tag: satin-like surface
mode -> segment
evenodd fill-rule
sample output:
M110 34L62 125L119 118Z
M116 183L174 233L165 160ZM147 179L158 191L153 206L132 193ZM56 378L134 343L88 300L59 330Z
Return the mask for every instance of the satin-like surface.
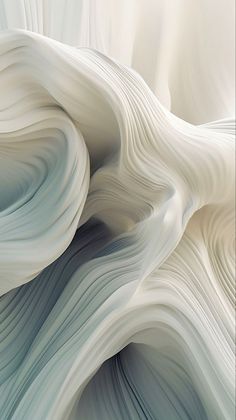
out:
M0 418L4 420L98 420L125 419L185 420L189 419L233 420L235 412L234 340L235 336L234 303L234 176L234 103L233 2L141 0L45 1L0 0L0 335Z

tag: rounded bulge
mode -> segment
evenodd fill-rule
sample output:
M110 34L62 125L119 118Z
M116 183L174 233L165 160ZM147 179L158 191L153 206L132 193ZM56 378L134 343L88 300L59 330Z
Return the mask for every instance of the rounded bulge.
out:
M28 113L6 122L0 122L0 198L0 293L2 294L33 279L40 271L61 255L73 238L87 195L89 180L89 163L87 150L82 135L65 113L57 107L33 109Z

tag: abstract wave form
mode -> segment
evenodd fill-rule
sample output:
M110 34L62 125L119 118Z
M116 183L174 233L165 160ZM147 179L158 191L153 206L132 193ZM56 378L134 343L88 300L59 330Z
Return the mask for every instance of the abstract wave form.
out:
M232 1L227 8L217 1L213 12L210 1L196 3L192 11L185 0L178 0L172 11L165 1L80 1L0 0L0 182L0 418L4 420L137 420L233 420L235 412L234 342L235 338L234 299L235 295L234 246L234 142L235 136L232 52L228 44L232 34ZM209 31L208 43L202 45L204 31ZM121 35L121 28L127 31L127 43ZM194 44L198 55L193 59L191 49ZM189 39L183 40L183 22ZM213 51L221 36L219 50ZM222 18L226 23L216 29Z

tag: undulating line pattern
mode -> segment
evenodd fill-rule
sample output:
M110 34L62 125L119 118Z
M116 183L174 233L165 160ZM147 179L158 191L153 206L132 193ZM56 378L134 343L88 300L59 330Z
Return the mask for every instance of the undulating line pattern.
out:
M234 197L235 177L234 152L235 129L234 112L234 1L144 0L0 0L0 338L0 420L233 420L235 413L234 345L235 341Z

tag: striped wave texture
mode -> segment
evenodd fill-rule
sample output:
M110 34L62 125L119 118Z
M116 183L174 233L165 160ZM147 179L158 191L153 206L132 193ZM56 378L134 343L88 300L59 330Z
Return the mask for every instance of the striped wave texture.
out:
M0 0L0 337L0 420L206 420L234 420L234 291L234 141L233 2L210 1L116 0L57 0L8 1Z

